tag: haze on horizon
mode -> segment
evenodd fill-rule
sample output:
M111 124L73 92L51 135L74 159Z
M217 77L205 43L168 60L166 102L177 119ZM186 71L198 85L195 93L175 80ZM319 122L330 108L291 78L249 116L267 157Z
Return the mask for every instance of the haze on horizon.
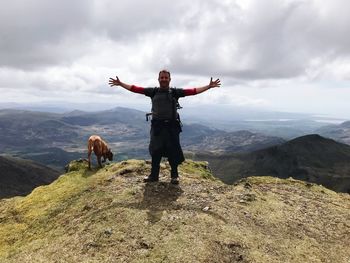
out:
M283 0L245 0L177 1L95 0L89 1L42 0L13 1L3 3L0 12L0 88L1 94L0 103L65 103L69 104L94 103L128 107L147 107L150 101L142 96L108 86L108 78L118 75L122 81L142 86L156 86L159 69L166 68L172 72L172 85L178 87L193 87L207 84L211 76L221 78L222 87L184 100L187 105L217 105L268 110L322 114L350 119L350 37L348 33L350 2L343 0Z

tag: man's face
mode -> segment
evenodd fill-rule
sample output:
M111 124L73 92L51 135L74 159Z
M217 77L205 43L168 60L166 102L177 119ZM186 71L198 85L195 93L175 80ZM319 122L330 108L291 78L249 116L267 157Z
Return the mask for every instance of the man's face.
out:
M165 72L161 72L159 75L158 82L159 80L159 84L161 88L168 88L170 83L171 78L170 78L169 74Z

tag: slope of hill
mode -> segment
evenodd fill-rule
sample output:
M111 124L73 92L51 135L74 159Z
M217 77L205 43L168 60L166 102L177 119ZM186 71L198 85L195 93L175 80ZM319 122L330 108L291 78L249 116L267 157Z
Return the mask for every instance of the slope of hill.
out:
M14 155L19 157L32 160L39 163L44 164L49 167L53 169L61 172L61 173L65 171L64 166L66 164L70 161L76 159L83 158L87 158L88 155L77 152L71 152L65 151L60 148L54 147L49 147L47 148L42 148L24 149L23 151L19 151ZM95 162L96 158L93 158L92 161Z
M268 177L252 177L238 183L234 186L226 185L214 179L207 169L207 164L189 161L180 167L181 181L179 187L168 184L170 170L166 164L162 165L160 182L147 184L142 183L142 177L149 173L149 165L144 161L131 160L107 166L97 171L86 171L86 163L71 163L69 172L50 185L37 188L29 196L2 200L0 207L0 261L5 263L18 262L197 262L349 262L350 258L349 246L350 198L348 194L339 194L319 186L290 179L285 180Z
M42 185L48 184L54 181L61 174L57 171L32 161L17 158L0 156L0 198L6 198L18 195L26 195L30 193L35 187Z
M350 145L350 121L346 121L338 125L328 125L324 127L319 128L317 131L317 133L321 134L323 136L328 137L343 143Z
M350 192L350 146L345 144L339 143L333 140L324 138L316 134L296 138L283 144L241 155L236 154L222 155L197 154L194 158L201 160L208 160L213 170L218 177L227 183L232 183L241 178L249 176L257 176L270 175L282 178L292 177L296 179L312 182L323 185L335 191L346 192Z

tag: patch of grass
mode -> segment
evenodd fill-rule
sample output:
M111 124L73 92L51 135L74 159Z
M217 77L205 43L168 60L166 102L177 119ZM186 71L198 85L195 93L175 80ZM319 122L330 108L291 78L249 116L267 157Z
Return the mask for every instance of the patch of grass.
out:
M65 212L67 208L82 197L86 191L90 191L99 198L104 195L98 192L93 192L93 190L102 178L106 178L106 172L104 168L97 171L89 171L86 166L74 161L69 167L74 167L73 171L62 175L50 185L38 187L32 191L32 193L25 197L19 197L13 200L11 210L5 209L1 211L8 219L4 219L1 225L0 232L0 243L3 244L0 248L0 256L9 255L25 244L29 241L45 237L47 230L52 226L57 215ZM15 217L15 220L10 220Z
M209 169L208 163L204 161L198 161L186 160L184 163L179 166L179 169L181 173L183 173L187 174L191 176L198 177L205 179L216 180Z
M284 179L276 178L278 177L266 176L255 176L253 177L249 177L241 179L240 180L236 182L236 185L241 183L244 182L250 182L248 183L259 185L259 184L278 185L296 185L300 187L308 189L310 191L314 191L319 192L326 193L330 195L337 195L339 194L321 185L291 178Z

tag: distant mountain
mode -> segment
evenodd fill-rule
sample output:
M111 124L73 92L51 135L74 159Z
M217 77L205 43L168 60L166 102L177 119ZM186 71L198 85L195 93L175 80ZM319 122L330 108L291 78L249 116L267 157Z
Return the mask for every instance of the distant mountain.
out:
M344 128L350 129L350 121L345 121L347 122L343 122L340 126Z
M255 133L243 130L234 132L227 132L219 130L215 130L201 125L189 125L187 128L185 125L183 139L182 141L185 149L190 151L197 152L204 152L202 151L211 152L221 153L234 152L248 152L268 147L273 145L277 145L286 141L278 137L268 136L264 135L260 133Z
M65 144L78 143L83 139L85 144L89 135L93 133L97 133L106 138L120 135L124 138L138 138L144 134L144 130L147 125L144 118L144 113L140 111L122 108L116 108L111 110L91 113L78 111L62 114L57 114L41 112L35 112L19 110L0 110L0 132L6 136L6 140L0 141L0 146L12 148L16 145L22 146L24 145L38 147L56 147L63 141Z
M338 125L329 125L322 127L317 130L317 133L321 134L323 136L331 138L340 142L342 142L350 145L350 121L346 121Z
M325 186L336 191L345 192L350 192L350 146L345 144L339 143L331 139L327 139L316 134L302 136L282 144L246 154L216 155L203 155L197 154L195 159L201 159L208 160L215 174L224 181L228 183L232 183L242 177L270 175L282 178L292 177L297 179L324 185Z
M54 181L60 174L60 172L30 160L26 160L17 158L0 156L0 198L6 198L19 195L25 195L29 194L32 190L38 186L48 184Z
M77 111L61 114L41 112L34 112L22 110L0 110L0 132L2 136L0 143L0 148L3 153L7 153L29 158L40 161L36 158L40 154L40 160L46 160L45 164L54 166L57 165L59 160L64 160L63 154L66 153L66 158L81 155L86 153L87 141L91 134L97 134L103 137L114 151L129 157L126 152L130 152L132 157L137 156L138 152L145 152L149 131L149 124L145 120L143 112L135 110L123 108L113 108L115 109L98 112L89 112ZM62 167L66 164L68 160L65 161ZM53 153L59 155L55 157Z
M215 128L231 132L233 131L246 130L253 132L260 133L270 136L276 136L287 140L308 134L314 133L319 128L332 123L333 122L339 119L314 116L309 114L284 112L266 111L237 107L233 107L230 105L215 105L215 110L210 106L191 105L186 107L186 104L182 113L184 121L194 121L208 127Z
M0 131L4 139L0 141L0 147L3 152L41 162L54 168L62 170L68 161L86 156L86 144L90 134L98 134L105 139L115 154L117 160L132 158L149 158L148 150L150 123L146 121L144 112L126 108L118 107L114 109L96 112L74 111L61 114L54 113L36 112L21 110L0 110ZM245 152L263 148L269 146L279 144L283 142L280 138L244 131L228 132L198 124L184 122L183 131L181 135L181 140L184 150L190 151L227 152Z
M12 150L23 149L23 147L38 148L52 146L59 143L72 143L79 135L75 127L67 123L62 122L60 114L39 112L35 112L19 110L0 110L0 130L2 137L0 144L1 148L5 150Z
M271 136L275 136L283 138L287 140L300 136L312 133L319 133L316 129L341 119L324 116L318 116L302 113L268 111L260 109L255 109L247 107L227 105L220 104L215 106L211 105L193 105L190 101L184 100L180 103L185 107L180 113L184 123L196 122L209 127L232 132L232 131L247 130ZM0 108L9 108L22 109L36 111L61 113L73 111L73 115L77 108L78 115L83 115L79 113L93 113L105 111L114 107L114 104L107 102L103 104L95 103L91 104L83 103L70 104L60 102L56 102L33 104L18 104L14 103L0 103ZM126 109L136 107L142 110L141 118L144 118L144 112L149 110L149 105L145 104L132 105L132 101L128 101L128 105ZM115 109L122 109L121 106Z
M84 126L95 125L105 125L118 123L122 123L135 125L139 127L144 127L145 119L145 113L140 111L126 108L119 107L114 109L97 112L84 112L74 111L69 114L64 114L64 116L60 119L66 123L74 125Z

